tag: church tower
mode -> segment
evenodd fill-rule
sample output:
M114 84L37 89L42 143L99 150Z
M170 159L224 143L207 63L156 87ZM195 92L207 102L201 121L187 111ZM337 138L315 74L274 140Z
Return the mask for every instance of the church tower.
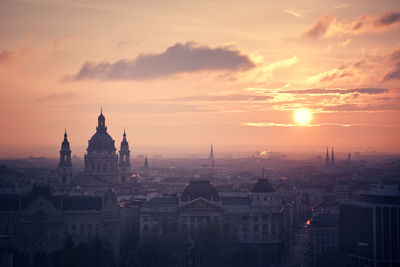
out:
M143 174L144 177L148 177L149 175L149 166L147 156L146 154L144 165Z
M331 167L334 168L335 167L335 163L334 150L332 146L331 162Z
M330 167L329 153L328 148L328 146L326 152L326 157L325 161L326 163L326 167Z
M118 183L122 183L123 184L129 182L130 182L129 176L130 174L130 154L129 145L126 139L126 133L124 129L123 138L123 139L120 146L119 157L119 172Z
M58 172L60 176L60 183L63 184L70 184L71 180L72 173L71 152L69 142L67 138L67 134L65 130L64 137L64 139L61 145L60 155L60 159L58 167Z
M211 169L212 167L211 172L212 170L211 176L214 177L215 169L214 154L213 150L213 146L211 143L210 156L209 154L209 159L211 162Z

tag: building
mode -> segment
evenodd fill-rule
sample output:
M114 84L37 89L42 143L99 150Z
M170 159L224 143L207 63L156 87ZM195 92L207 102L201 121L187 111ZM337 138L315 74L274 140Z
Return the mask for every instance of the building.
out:
M399 227L400 223L400 193L398 185L372 185L368 191L360 194L356 199L352 201L344 202L340 207L340 226L341 246L345 259L345 266L386 266L391 267L396 266L400 266L400 231Z
M29 194L0 194L0 235L9 237L11 244L21 252L28 253L31 259L37 253L49 253L61 249L66 238L70 235L76 244L83 242L88 243L97 236L113 251L115 257L119 258L120 232L119 209L115 194L111 191L107 191L103 196L75 196L61 195L57 196L52 194L49 186L39 186L35 185Z
M310 259L313 266L338 266L339 254L339 213L321 213L311 219L308 229L309 238L308 249L308 255Z
M124 132L120 148L119 155L116 154L115 142L107 132L107 128L105 122L105 117L101 111L101 113L98 118L98 124L96 128L96 133L92 136L88 142L87 151L84 157L84 173L79 178L77 182L79 184L89 184L92 186L97 185L105 187L112 187L118 184L130 183L130 152L129 145L126 139L126 133Z
M140 215L140 235L142 242L150 242L155 243L168 241L171 246L175 244L189 244L197 239L197 234L205 227L223 227L224 231L228 231L230 243L233 247L233 251L240 251L244 248L250 249L259 263L275 263L279 262L282 254L287 236L286 231L290 229L288 211L276 193L267 179L259 179L251 191L245 196L227 197L221 196L212 184L206 180L191 181L180 195L165 196L151 199L141 206Z

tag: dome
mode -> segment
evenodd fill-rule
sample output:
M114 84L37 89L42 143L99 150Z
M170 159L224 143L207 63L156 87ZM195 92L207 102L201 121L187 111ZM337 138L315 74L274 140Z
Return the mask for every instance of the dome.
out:
M185 201L189 201L201 197L208 200L213 201L218 201L218 193L214 186L210 184L211 183L207 180L204 180L200 181L190 181L189 185L185 188L182 194L182 200Z
M103 150L108 151L114 151L116 150L115 146L114 141L110 135L105 131L97 131L91 138L89 141L88 149L86 150L91 151L99 151Z
M101 113L98 118L98 125L96 128L96 133L90 138L89 143L87 150L88 152L93 151L114 151L114 153L116 149L115 146L115 142L112 138L107 132L107 128L105 124L105 118L104 116L101 111Z
M270 183L268 179L262 178L264 179L259 179L253 187L251 191L251 192L256 193L271 193L275 192L275 191Z

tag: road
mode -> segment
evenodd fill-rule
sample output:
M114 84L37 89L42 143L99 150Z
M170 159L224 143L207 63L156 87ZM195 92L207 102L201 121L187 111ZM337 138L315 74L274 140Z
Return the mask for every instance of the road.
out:
M294 240L294 244L290 249L289 254L285 262L285 266L297 266L306 267L306 255L304 255L305 251L309 251L307 250L308 236L308 229L307 227L303 227L299 232Z

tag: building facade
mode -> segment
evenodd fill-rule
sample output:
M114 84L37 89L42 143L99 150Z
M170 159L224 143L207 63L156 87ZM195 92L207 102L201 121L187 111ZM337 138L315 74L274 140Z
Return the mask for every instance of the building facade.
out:
M229 232L230 243L237 248L242 247L253 248L252 250L260 259L275 263L279 262L287 236L284 232L289 229L289 221L288 210L280 200L267 179L259 179L247 196L237 197L222 197L208 181L203 180L190 182L180 195L174 196L166 196L152 199L141 206L140 215L140 235L142 242L164 242L172 237L171 244L176 243L184 244L194 242L197 232L205 227L220 227Z
M120 227L119 213L119 209L115 194L109 191L102 196L70 196L64 195L56 196L51 193L49 186L34 186L32 190L29 194L0 194L0 235L9 236L13 246L22 252L27 253L31 256L39 252L49 253L53 251L61 249L67 237L71 236L74 242L77 244L84 242L88 243L96 237L99 237L109 249L112 249L115 257L119 257L120 235L119 231Z
M356 200L345 202L340 206L340 227L341 245L345 259L345 266L388 266L386 267L400 266L400 193L398 185L373 185L367 192L360 194Z

